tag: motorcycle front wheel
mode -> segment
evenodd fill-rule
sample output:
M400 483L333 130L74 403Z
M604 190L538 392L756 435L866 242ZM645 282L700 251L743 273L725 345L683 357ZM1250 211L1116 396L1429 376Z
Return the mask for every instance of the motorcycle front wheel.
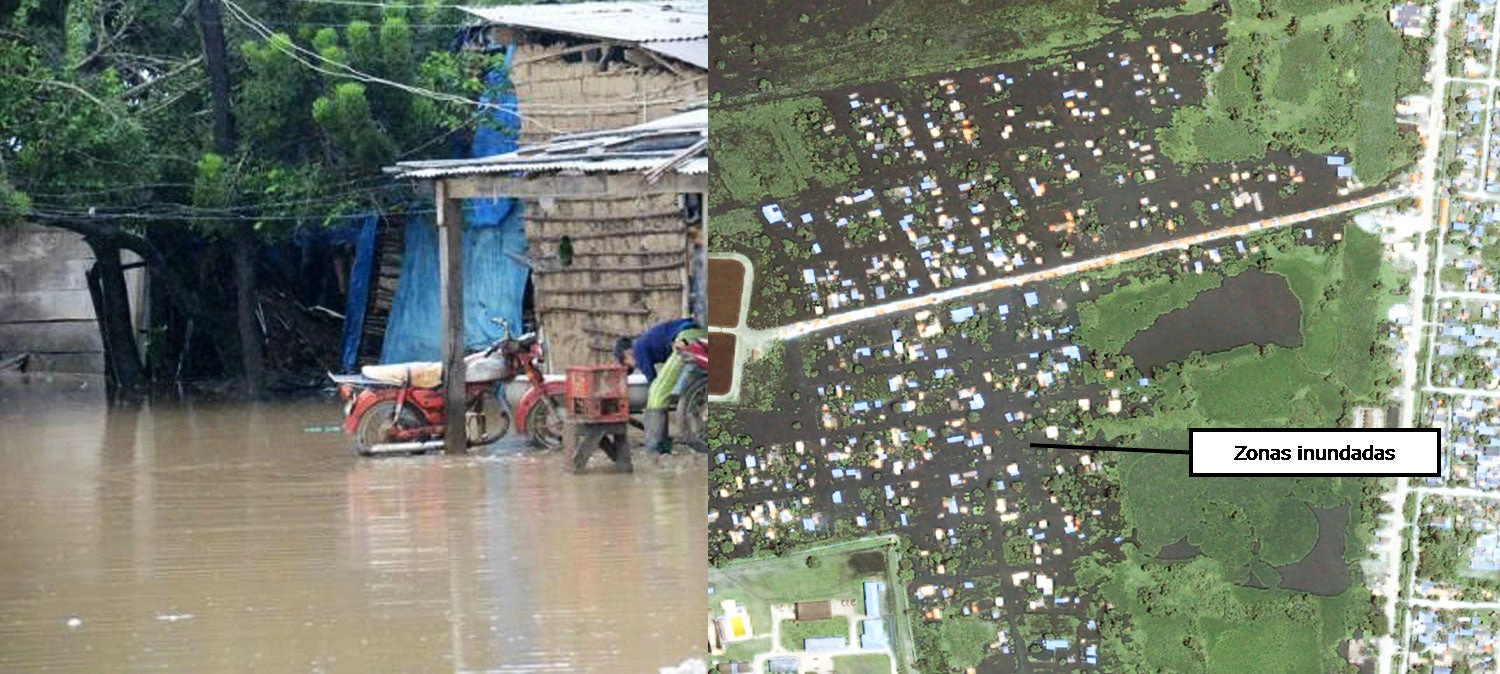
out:
M511 421L509 413L493 390L487 390L468 400L466 405L465 424L467 445L471 447L490 444L496 442L508 433Z

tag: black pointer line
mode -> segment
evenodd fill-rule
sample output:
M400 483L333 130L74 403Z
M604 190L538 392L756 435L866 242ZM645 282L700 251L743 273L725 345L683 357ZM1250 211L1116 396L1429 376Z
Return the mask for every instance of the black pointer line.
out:
M1114 447L1048 443L1030 443L1030 447L1034 449L1057 449L1091 451L1111 451L1156 454L1190 454L1188 450L1175 450L1147 448Z

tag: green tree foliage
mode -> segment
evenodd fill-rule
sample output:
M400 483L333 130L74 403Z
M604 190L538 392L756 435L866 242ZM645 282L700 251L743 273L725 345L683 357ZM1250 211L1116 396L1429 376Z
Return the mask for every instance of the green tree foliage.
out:
M434 2L415 7L243 0L221 5L237 143L229 152L213 152L212 103L195 5L144 0L76 0L65 3L23 0L0 6L0 125L0 222L28 221L69 228L92 237L91 244L137 248L175 291L155 318L191 317L208 338L196 340L205 345L234 344L226 290L225 235L250 222L261 242L282 237L298 227L320 227L350 213L399 209L414 196L387 181L379 169L397 160L445 157L462 134L485 122L471 102L489 92L481 74L499 63L489 55L452 52L454 10ZM206 254L183 256L154 253L187 232L208 237L212 246ZM231 372L232 353L219 358Z

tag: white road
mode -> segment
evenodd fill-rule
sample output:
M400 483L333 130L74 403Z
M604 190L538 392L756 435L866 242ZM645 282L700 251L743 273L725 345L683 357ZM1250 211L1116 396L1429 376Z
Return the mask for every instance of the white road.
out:
M1419 181L1416 187L1423 220L1438 231L1438 246L1430 246L1428 232L1418 234L1416 245L1416 269L1411 281L1412 321L1402 365L1403 381L1400 426L1406 428L1416 427L1417 405L1423 386L1428 383L1425 373L1419 374L1423 335L1427 333L1426 309L1429 295L1428 283L1438 287L1435 275L1440 266L1442 236L1438 200L1438 164L1446 115L1448 77L1447 66L1449 34L1452 23L1454 0L1439 0L1436 9L1436 22L1429 76L1433 87L1423 154L1419 163ZM1405 672L1407 664L1403 646L1407 638L1407 624L1398 624L1399 597L1411 586L1400 577L1402 544L1408 529L1404 507L1409 489L1408 477L1397 477L1392 491L1386 497L1395 510L1386 523L1385 539L1391 542L1386 552L1387 571L1381 584L1388 624L1387 635L1381 638L1378 647L1378 674L1391 674L1393 661L1397 652L1403 652L1401 671ZM1395 643L1394 634L1402 634L1402 644ZM1415 535L1411 546L1415 549Z
M787 340L892 314L934 306L953 300L1005 288L1017 287L1087 271L1097 270L1155 254L1179 250L1192 246L1290 226L1321 218L1388 203L1407 197L1411 193L1404 185L1384 192L1330 206L1206 232L1026 274L998 278L982 283L952 288L916 297L907 298L787 325L773 331L775 339Z

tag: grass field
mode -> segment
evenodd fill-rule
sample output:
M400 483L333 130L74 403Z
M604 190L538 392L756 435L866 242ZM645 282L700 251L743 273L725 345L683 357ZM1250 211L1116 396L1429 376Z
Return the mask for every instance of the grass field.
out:
M1166 447L1185 447L1185 428L1192 426L1300 425L1305 427L1336 426L1348 403L1381 401L1391 369L1370 355L1382 320L1394 297L1382 266L1379 240L1357 228L1347 227L1346 240L1329 251L1315 247L1263 245L1268 249L1267 271L1284 276L1302 306L1302 346L1295 348L1247 346L1159 370L1149 393L1156 400L1151 418L1101 421L1100 427L1108 439L1157 431L1169 437ZM1114 357L1133 336L1167 311L1186 305L1196 294L1221 282L1204 276L1154 277L1125 285L1102 297L1080 305L1079 341L1099 355Z
M714 88L731 96L800 94L855 83L910 77L990 63L1048 56L1091 42L1120 25L1120 19L1105 15L1110 8L1100 0L1024 0L1012 2L924 2L920 0L869 0L865 2L808 4L792 0L747 0L716 11L712 51L724 65Z
M923 623L916 626L916 638L919 648L918 653L919 663L925 663L930 668L925 671L961 671L978 665L988 652L988 645L996 641L998 637L993 623L974 618L959 616L949 616L940 621Z
M763 201L795 197L814 185L824 187L844 187L854 179L858 169L851 148L840 133L826 134L820 129L833 119L819 98L801 97L737 107L721 107L714 110L711 121L710 149L715 162L715 175L723 183L726 200L758 207Z
M741 662L751 662L759 654L770 652L772 645L772 641L768 631L765 636L725 645L724 659L728 661Z
M1223 67L1209 78L1212 94L1202 107L1184 108L1175 112L1172 126L1160 132L1163 152L1180 163L1239 161L1260 158L1269 145L1317 153L1352 152L1356 174L1367 184L1379 183L1412 160L1416 140L1399 132L1394 111L1398 97L1414 92L1421 84L1425 46L1419 41L1403 39L1384 18L1388 5L1372 2L1343 3L1302 0L1234 0L1229 3L1228 44L1222 52Z
M825 551L734 562L710 569L709 581L715 592L709 596L711 608L716 609L723 600L732 599L746 606L750 614L753 629L757 635L770 635L770 605L803 601L840 600L860 600L863 595L863 582L874 577L890 582L883 572L859 572L850 565L851 558L863 552L876 551L879 555L891 544L888 540L877 539ZM809 555L817 560L811 567L807 562Z
M891 670L891 662L889 656L882 654L862 654L837 657L833 659L834 674L889 674Z
M795 650L801 648L806 639L822 637L843 637L852 644L858 642L851 634L849 621L841 616L824 620L798 622L789 620L782 621L780 627L781 642L784 648Z

